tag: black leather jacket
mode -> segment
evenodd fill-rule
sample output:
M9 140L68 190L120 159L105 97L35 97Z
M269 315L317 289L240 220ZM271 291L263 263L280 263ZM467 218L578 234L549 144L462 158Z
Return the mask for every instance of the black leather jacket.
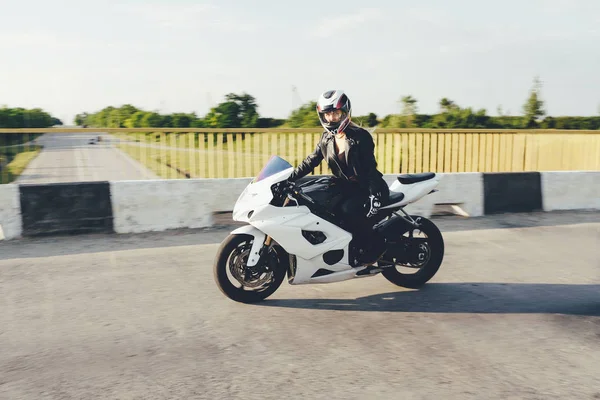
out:
M305 158L292 173L289 180L294 181L311 173L324 159L335 177L353 182L357 182L360 187L370 194L378 196L385 195L382 191L386 185L382 173L378 171L374 153L374 142L370 133L362 128L352 124L345 129L347 145L347 173L345 173L337 159L335 149L335 137L326 131L323 133L314 151Z

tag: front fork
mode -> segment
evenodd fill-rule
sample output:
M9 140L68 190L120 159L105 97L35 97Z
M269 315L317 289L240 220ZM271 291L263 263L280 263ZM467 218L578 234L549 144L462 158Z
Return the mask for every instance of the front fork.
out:
M247 267L253 267L262 263L263 263L265 258L268 253L268 249L272 242L272 238L259 231L260 233L254 234L254 239L250 253L247 263ZM283 203L283 207L287 206L291 199L288 196Z

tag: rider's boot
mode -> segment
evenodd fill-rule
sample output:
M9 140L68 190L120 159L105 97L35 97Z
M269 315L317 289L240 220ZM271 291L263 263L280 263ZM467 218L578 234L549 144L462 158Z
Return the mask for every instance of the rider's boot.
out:
M359 267L373 264L386 252L386 245L385 240L382 236L375 232L369 232L371 233L370 237L366 237L361 241L354 245L355 250L353 256L353 267Z

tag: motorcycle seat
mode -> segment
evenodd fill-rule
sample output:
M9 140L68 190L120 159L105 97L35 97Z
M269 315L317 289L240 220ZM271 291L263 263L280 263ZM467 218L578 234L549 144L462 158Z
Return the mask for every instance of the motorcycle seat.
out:
M389 197L389 198L386 205L394 204L399 202L403 200L405 196L404 193L400 192L390 192Z
M428 180L433 178L437 175L436 174L432 172L426 172L426 173L404 174L398 175L397 179L400 183L405 184L411 184L420 182Z

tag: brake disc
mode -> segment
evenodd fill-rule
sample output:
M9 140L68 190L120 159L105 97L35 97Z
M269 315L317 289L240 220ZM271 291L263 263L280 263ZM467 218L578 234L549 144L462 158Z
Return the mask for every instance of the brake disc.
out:
M232 254L230 261L230 271L233 276L243 287L256 288L263 286L271 280L273 276L273 271L264 272L262 266L248 267L247 264L250 252L250 246L246 245L245 247L237 248ZM246 271L251 268L249 275L250 279L246 279Z

